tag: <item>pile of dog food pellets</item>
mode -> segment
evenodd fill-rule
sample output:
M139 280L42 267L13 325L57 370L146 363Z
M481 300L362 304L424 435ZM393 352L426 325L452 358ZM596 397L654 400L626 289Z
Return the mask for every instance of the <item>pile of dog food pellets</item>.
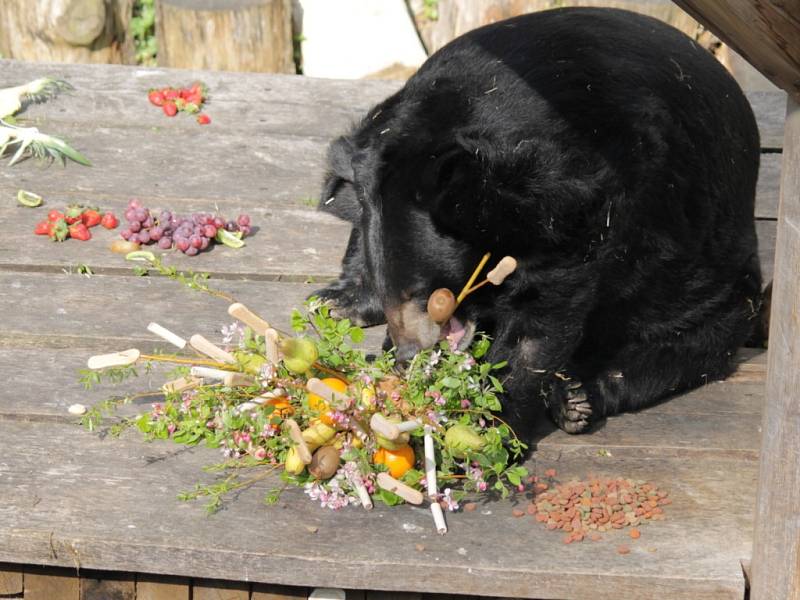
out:
M663 507L671 503L668 492L658 489L654 484L630 479L593 477L585 481L572 481L565 483L556 483L553 479L557 473L553 468L544 472L550 484L537 477L531 480L535 495L526 512L534 516L536 521L544 524L549 530L561 530L565 535L563 540L566 544L582 541L587 538L594 541L601 539L601 533L616 529L630 528L627 534L633 539L638 539L641 534L638 527L646 522L664 519Z

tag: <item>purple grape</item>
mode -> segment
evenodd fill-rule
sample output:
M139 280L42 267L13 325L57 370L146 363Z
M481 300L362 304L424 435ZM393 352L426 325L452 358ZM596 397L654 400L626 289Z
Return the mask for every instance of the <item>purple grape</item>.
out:
M196 235L192 235L189 241L191 247L198 249L201 247L202 243L202 239L200 236Z
M243 235L242 236L243 238L249 236L252 229L248 226L241 226L240 229Z
M190 248L189 240L185 238L176 238L176 246L180 251L185 252L186 252L188 248Z
M134 233L129 237L129 241L135 243L140 243L139 234L135 233Z
M123 229L120 233L121 237L126 240L130 240L132 233L130 229Z
M150 238L154 241L159 241L162 237L164 233L163 228L158 226L154 226L149 230Z
M135 209L135 220L141 222L145 221L146 220L148 216L148 212L146 209L142 208L139 208Z
M142 222L142 226L146 228L150 228L153 227L154 223L152 216L148 215L144 221Z
M135 233L140 231L141 229L141 223L138 221L133 221L129 223L129 227L130 231Z
M158 247L165 250L170 249L172 246L172 239L168 237L164 236L166 237L161 237L158 241Z
M149 231L144 229L142 229L138 234L139 239L140 243L145 244L149 243L151 241L151 237Z
M162 210L159 216L159 222L161 223L165 223L171 221L173 217L171 211L166 210Z
M225 229L228 231L233 232L238 231L238 225L235 221L229 220L225 225Z
M185 251L184 253L189 256L193 256L197 254L198 253L198 249L192 246L189 246Z
M225 221L222 217L218 216L214 218L213 224L217 229L222 228L225 226Z
M245 214L240 214L238 217L237 222L239 226L245 227L249 226L251 221L249 216Z
M206 237L202 237L201 239L201 243L200 250L203 250L207 249L210 243L210 238Z
M129 202L128 207L134 209L141 208L141 203L136 199L131 199Z
M124 214L124 219L125 217L126 221L131 222L136 221L135 214L135 210L133 209L127 209Z
M207 224L203 229L203 234L208 238L212 238L216 235L217 229L213 224Z

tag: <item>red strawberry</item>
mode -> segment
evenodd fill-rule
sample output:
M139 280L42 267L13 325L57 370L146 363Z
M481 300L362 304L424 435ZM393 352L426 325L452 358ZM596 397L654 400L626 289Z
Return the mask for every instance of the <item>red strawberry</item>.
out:
M174 100L179 97L180 97L180 94L178 90L171 88L167 88L163 93L165 100Z
M81 217L84 211L83 207L76 205L71 205L67 207L67 210L64 216L65 220L68 225L71 225L77 222L81 221Z
M51 226L52 225L50 221L45 220L38 223L33 231L37 235L49 235Z
M68 227L68 231L70 237L77 239L81 241L86 241L92 238L91 233L87 227L82 223L77 223Z
M69 231L66 222L63 218L61 218L51 222L50 230L48 233L49 237L54 241L62 242L69 237Z
M161 91L155 89L151 89L148 94L148 98L151 103L156 106L162 106L164 102L164 97Z
M211 120L209 116L206 114L201 114L197 116L197 120L198 124L203 125L210 124Z
M102 217L100 224L107 229L113 229L117 227L119 222L116 216L110 212L106 212Z
M206 93L206 88L204 84L200 82L195 82L189 89L192 94L198 94L201 98L201 99L205 97Z
M203 102L203 98L201 93L197 92L192 92L185 98L187 103L191 103L200 106Z
M81 221L87 228L91 228L101 223L101 215L97 210L93 209L87 209L82 213L81 217Z
M64 218L64 214L57 210L53 209L48 212L47 220L51 222L54 222Z
M191 90L188 88L181 88L179 91L180 98L186 99L191 93Z
M176 115L178 111L176 104L172 100L165 102L162 108L163 111L167 116L172 117Z

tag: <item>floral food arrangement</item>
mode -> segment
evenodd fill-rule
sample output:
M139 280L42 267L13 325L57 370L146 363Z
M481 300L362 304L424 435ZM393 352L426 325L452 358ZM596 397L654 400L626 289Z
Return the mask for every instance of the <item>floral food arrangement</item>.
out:
M480 335L467 351L460 351L446 340L418 354L401 374L391 354L383 353L370 361L362 350L352 347L363 340L363 332L348 321L332 318L328 306L313 297L307 302L305 312L293 311L290 334L280 331L226 294L208 288L202 275L178 273L147 251L128 255L164 275L231 301L227 312L238 321L225 330L227 348L219 347L197 333L187 340L154 322L147 329L177 348L180 352L146 355L135 349L91 357L81 379L88 388L104 379L119 381L136 374L136 365L163 362L177 364L173 379L162 385L163 398L150 411L122 423L136 426L150 438L221 448L227 461L217 467L234 472L220 483L182 494L183 499L210 497L207 509L217 509L224 493L247 486L279 470L284 485L302 486L310 498L333 510L357 503L370 510L375 500L391 505L402 503L429 504L438 533L447 532L442 507L454 510L464 492L493 492L505 496L510 489L522 488L527 471L516 463L525 447L499 415L502 384L493 374L505 365L482 362L491 342ZM429 301L429 313L439 321L449 319L458 304L471 291L490 282L497 285L516 267L512 257L503 258L479 285L471 286L489 258L487 254L458 298L448 290L436 290ZM84 415L83 424L94 430L104 413L134 398L107 400ZM249 479L239 479L244 466L261 471ZM282 488L271 491L266 501L276 502Z

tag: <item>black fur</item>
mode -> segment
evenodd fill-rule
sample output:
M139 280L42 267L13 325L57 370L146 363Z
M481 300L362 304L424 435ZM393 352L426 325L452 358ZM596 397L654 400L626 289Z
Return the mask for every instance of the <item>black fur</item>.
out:
M759 156L758 134L751 108L735 82L713 57L680 32L651 18L613 9L568 8L527 15L474 30L435 53L401 90L371 110L358 126L331 145L321 208L354 224L340 280L321 292L344 314L367 325L384 322L384 311L409 300L423 307L433 288L460 289L484 252L517 257L520 267L501 287L486 286L466 300L457 313L494 337L491 360L508 359L506 410L520 427L532 424L545 407L567 431L584 431L591 419L647 406L673 393L729 374L732 355L750 334L761 285L753 211ZM399 348L407 355L419 348Z

